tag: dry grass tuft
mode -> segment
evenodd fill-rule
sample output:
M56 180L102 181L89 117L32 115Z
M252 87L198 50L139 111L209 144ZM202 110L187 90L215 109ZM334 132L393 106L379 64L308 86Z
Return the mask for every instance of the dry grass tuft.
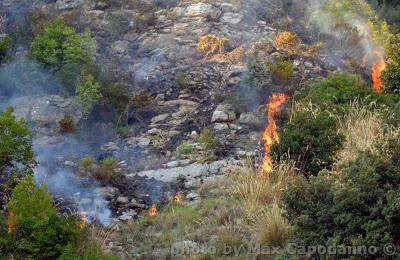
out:
M339 131L346 136L346 140L344 144L344 148L339 152L339 163L343 163L349 161L354 160L360 151L365 151L376 152L375 149L377 143L389 136L395 136L398 131L388 124L384 122L382 111L378 109L374 108L374 104L367 106L361 106L357 101L350 104L349 110L345 117L338 120L339 124Z
M287 220L283 216L283 211L279 207L277 203L273 203L262 210L252 221L251 229L257 240L261 245L279 246L284 247L290 238L290 226Z
M270 174L257 173L246 167L239 168L237 172L231 176L232 180L232 185L230 188L230 194L236 198L243 202L244 210L245 215L249 218L253 218L265 205L277 201L279 201L289 183L293 181L296 175L296 169L293 162L288 163L281 163Z

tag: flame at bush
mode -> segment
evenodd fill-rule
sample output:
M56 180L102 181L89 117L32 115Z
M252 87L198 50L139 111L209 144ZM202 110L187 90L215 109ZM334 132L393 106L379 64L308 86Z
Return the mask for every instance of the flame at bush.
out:
M149 216L152 217L156 217L157 215L157 206L154 202L154 204L152 204L152 206L149 211Z
M8 223L8 233L13 233L15 229L15 215L13 211L12 210L9 212Z
M271 148L274 143L279 143L279 136L277 131L277 127L276 123L274 119L275 114L280 110L281 106L289 100L289 98L287 95L279 93L280 94L274 94L269 98L268 107L268 124L266 129L263 134L263 138L265 149L265 155L263 164L262 169L264 173L270 173L272 170L273 163L271 155Z
M382 73L386 68L387 65L386 64L383 56L381 52L377 51L374 51L373 54L378 60L372 66L372 74L373 88L375 92L381 93L383 89L383 82L381 78Z

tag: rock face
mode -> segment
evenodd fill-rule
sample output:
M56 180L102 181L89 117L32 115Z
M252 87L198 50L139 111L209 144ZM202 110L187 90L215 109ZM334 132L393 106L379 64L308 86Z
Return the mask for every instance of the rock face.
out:
M9 105L14 107L16 117L24 118L29 124L33 126L35 130L38 134L53 135L58 131L58 123L67 115L71 116L76 124L82 119L82 109L73 98L66 98L56 95L46 95L44 96L33 96L16 98L11 101Z

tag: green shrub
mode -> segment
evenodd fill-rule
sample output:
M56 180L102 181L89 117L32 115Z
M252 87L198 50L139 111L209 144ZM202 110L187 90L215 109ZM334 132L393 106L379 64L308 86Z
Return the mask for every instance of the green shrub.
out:
M182 142L177 148L177 152L180 154L190 154L194 152L195 150L195 146L191 144L190 144L186 141Z
M109 157L107 158L101 162L97 170L94 174L94 177L105 182L112 182L118 179L119 177L119 169L118 160L114 157Z
M96 160L91 156L86 156L80 160L78 164L78 168L79 172L84 174L91 173L94 171L94 167L96 166Z
M216 148L217 142L213 136L212 137L211 131L207 128L205 127L200 134L199 141L203 148L208 151L212 151Z
M398 173L400 169L400 141L396 139L389 139L386 145L379 144L378 153L364 152L360 153L356 159L347 163L339 168L340 175L336 179L326 176L319 176L308 181L304 179L288 188L283 197L288 219L295 226L295 241L300 245L338 245L355 246L360 245L377 247L379 253L369 258L374 259L382 258L384 245L390 243L398 247L400 245L399 241L400 221L398 217L398 211L400 207L400 177ZM398 253L393 257L397 259L400 255Z
M270 68L269 68L268 64L264 63L257 59L252 59L254 60L250 60L247 64L247 70L245 75L245 79L246 83L247 83L258 90L263 90L269 87L272 83L271 76Z
M290 122L284 126L281 132L280 143L272 145L272 154L275 161L283 158L288 155L293 159L297 160L299 167L304 170L306 175L316 175L321 169L328 168L334 163L336 153L343 146L344 136L337 133L337 123L335 119L330 116L327 112L322 112L314 116L310 113L303 112L295 115L291 122Z
M269 64L269 69L271 73L273 82L276 84L280 85L284 85L289 84L293 77L293 65L291 61L289 60L285 60L282 58L278 58L275 63L273 63Z
M92 112L93 108L99 101L102 97L100 90L101 87L99 83L95 81L94 77L92 75L83 73L77 84L76 93L76 98L83 108L84 115L88 115Z
M59 122L59 131L61 134L65 134L72 133L76 132L77 128L75 123L73 117L67 114L66 114L63 119L62 118Z
M103 87L102 91L102 95L104 99L104 102L103 102L107 109L111 109L116 110L117 113L120 114L126 111L131 97L130 94L130 90L128 85L118 83L114 83L109 86Z
M176 78L176 80L178 83L180 87L185 88L189 86L190 82L191 79L189 75L185 74L179 74Z
M0 61L2 61L8 54L12 46L12 40L9 36L5 36L7 37L0 38Z
M33 58L44 66L53 70L56 72L66 87L70 87L75 86L76 80L83 69L91 73L95 67L94 63L97 45L96 41L91 36L90 30L86 30L82 35L78 34L73 28L66 25L60 20L56 20L48 25L42 34L38 35L33 42L32 53Z
M0 112L0 176L6 172L5 169L10 168L15 171L19 169L23 172L27 170L31 170L37 163L34 158L33 145L32 146L33 135L25 121L23 119L17 120L13 115L13 109L9 108L3 113Z
M332 73L326 78L315 82L306 87L298 96L298 100L303 104L311 103L319 108L323 110L327 110L337 115L344 115L348 110L349 106L354 100L358 100L361 105L369 105L373 103L384 110L388 107L390 111L387 115L387 121L392 120L390 113L394 112L394 122L389 122L392 123L399 122L400 118L400 96L391 94L382 95L374 92L372 88L364 85L361 79L358 75L339 73Z
M18 259L52 259L57 257L62 254L68 244L75 243L80 236L79 219L75 217L59 217L55 208L51 197L47 192L47 186L36 187L32 177L28 176L18 184L14 190L11 198L7 206L9 211L14 212L14 216L15 229L10 230L12 232L6 235L4 231L0 233L2 244L0 241L0 249L3 256L12 255Z

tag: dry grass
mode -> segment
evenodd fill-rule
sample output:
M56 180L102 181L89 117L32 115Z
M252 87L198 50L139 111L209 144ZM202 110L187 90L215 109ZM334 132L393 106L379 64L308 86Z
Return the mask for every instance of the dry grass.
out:
M289 223L283 216L283 211L279 207L277 203L273 203L262 210L252 221L251 230L257 239L257 242L261 244L261 245L280 246L282 247L286 245L290 237L291 232Z
M248 169L247 167L239 168L237 173L231 175L232 181L232 185L230 188L230 194L234 197L241 201L244 208L245 215L251 219L267 204L279 201L289 183L294 180L296 173L296 169L293 162L288 163L280 163L270 174L257 173Z
M344 118L339 118L339 131L346 136L346 140L344 144L344 148L339 152L339 163L350 161L355 159L359 151L365 151L376 152L375 149L377 143L389 136L396 136L398 131L388 124L384 122L382 111L378 109L374 108L374 104L367 106L362 106L356 101L350 105L349 111Z

